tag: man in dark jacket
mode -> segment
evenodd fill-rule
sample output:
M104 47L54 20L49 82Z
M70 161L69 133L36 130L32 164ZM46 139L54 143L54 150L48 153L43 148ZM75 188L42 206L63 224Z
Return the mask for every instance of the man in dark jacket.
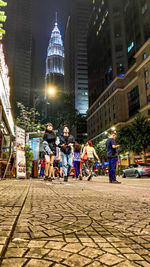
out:
M116 180L115 171L116 173L116 167L118 159L117 149L119 148L119 145L117 145L115 139L116 141L116 135L117 137L116 133L113 133L107 141L106 144L107 151L107 155L109 160L109 182L112 183L119 184L117 183L121 183Z
M61 150L62 163L63 169L64 181L67 182L68 180L68 176L71 170L72 166L72 158L73 146L75 142L74 138L73 136L69 134L69 128L66 126L65 125L63 129L63 133L60 137L60 142L59 146Z

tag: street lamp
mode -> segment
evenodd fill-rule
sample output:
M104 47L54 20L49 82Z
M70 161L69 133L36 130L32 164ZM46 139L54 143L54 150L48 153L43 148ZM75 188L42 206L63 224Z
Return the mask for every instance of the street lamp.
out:
M115 127L112 127L111 130L114 131L115 131Z
M50 87L49 89L48 87L48 93L50 96L54 96L56 92L56 89L54 87Z

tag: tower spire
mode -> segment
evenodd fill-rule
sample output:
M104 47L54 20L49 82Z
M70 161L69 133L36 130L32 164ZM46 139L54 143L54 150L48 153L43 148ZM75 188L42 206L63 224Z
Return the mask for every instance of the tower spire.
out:
M55 16L56 14L55 25L57 25L57 11L56 13Z

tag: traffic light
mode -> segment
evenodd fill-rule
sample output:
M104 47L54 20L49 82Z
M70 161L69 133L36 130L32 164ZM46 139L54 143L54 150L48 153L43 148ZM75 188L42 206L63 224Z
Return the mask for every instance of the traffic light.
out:
M7 4L5 1L1 0L0 1L0 22L5 22L7 17L6 16L4 11L1 11L1 7L5 7ZM3 29L3 25L4 24L0 23L0 38L1 40L4 33L5 35L5 30Z

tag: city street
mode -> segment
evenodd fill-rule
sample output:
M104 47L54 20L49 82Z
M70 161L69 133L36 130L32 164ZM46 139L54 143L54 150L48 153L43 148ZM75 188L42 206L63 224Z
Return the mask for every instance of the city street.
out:
M69 182L65 184L60 180L56 180L52 183L41 180L8 180L0 181L0 251L1 255L0 266L15 267L28 266L44 267L53 266L57 267L62 266L87 266L91 267L106 266L115 266L119 267L142 266L146 267L150 266L150 179L138 179L134 178L126 179L119 179L123 184L108 184L108 178L103 177L93 178L92 182L84 181L75 181L70 178Z

